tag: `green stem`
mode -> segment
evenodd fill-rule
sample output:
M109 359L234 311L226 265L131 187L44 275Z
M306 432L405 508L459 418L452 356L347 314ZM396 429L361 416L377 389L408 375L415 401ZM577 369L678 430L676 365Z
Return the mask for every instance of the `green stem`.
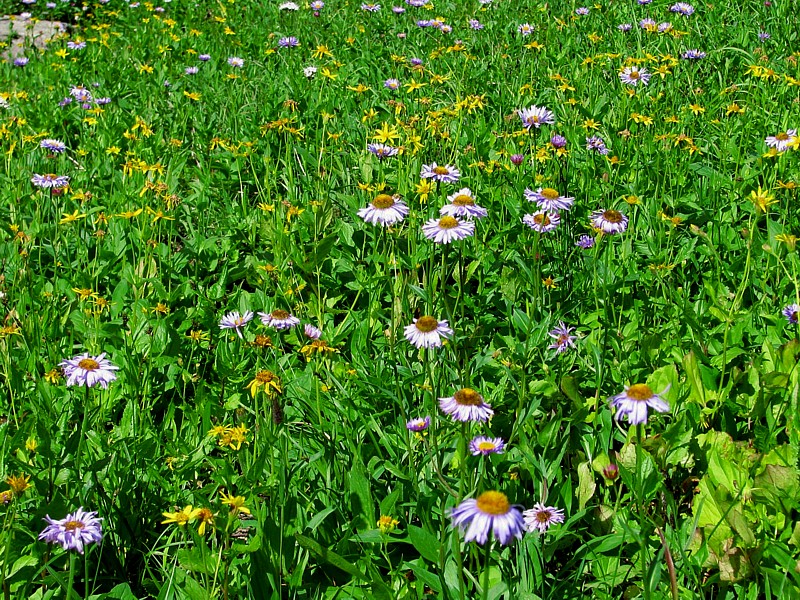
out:
M490 557L491 545L491 534L486 543L484 553L484 568L482 588L482 600L488 600L489 586Z

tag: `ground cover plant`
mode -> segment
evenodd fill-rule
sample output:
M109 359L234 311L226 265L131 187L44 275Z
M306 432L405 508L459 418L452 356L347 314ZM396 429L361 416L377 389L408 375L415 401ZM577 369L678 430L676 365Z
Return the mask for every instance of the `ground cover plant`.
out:
M647 598L800 598L798 288L800 75L797 13L789 0L689 3L656 0L603 0L594 4L502 0L282 3L276 0L52 2L0 0L0 12L21 20L54 19L69 26L41 50L25 40L7 40L0 79L0 386L0 584L4 598Z

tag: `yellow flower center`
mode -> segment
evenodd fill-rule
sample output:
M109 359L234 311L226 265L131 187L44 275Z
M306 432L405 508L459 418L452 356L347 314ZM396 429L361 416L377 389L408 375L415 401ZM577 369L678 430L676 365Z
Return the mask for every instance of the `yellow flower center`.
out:
M636 401L647 401L655 395L649 386L645 384L634 384L628 388L626 393L629 398Z
M785 132L782 132L778 134L774 137L779 141L785 141L789 139L789 135Z
M255 378L259 383L264 384L270 383L276 376L271 372L266 370L262 370L257 373Z
M86 526L83 522L73 520L68 522L64 524L65 531L74 531L82 529Z
M279 320L284 320L288 318L289 317L289 313L287 311L280 309L276 310L274 310L271 314L272 318Z
M464 194L458 194L451 203L457 206L470 206L474 205L474 201L472 197Z
M553 188L545 188L540 191L541 196L548 200L555 200L560 196L557 190Z
M387 194L379 194L372 202L372 206L377 209L387 209L391 207L396 203L393 197Z
M629 73L629 78L633 79L635 80L640 78L640 74L638 71L634 70Z
M454 396L456 403L462 406L481 406L483 403L483 397L477 392L470 388L463 388L455 393Z
M545 509L539 511L535 514L535 518L537 522L542 523L548 523L552 517L552 514L550 510Z
M483 441L478 444L478 449L482 451L489 451L494 450L496 446L493 442L489 441Z
M431 332L437 329L439 323L437 319L431 316L423 316L416 321L416 327L420 332L425 333Z
M438 166L433 169L433 173L437 175L445 175L449 174L449 170L446 167L442 166Z
M78 363L78 367L84 370L88 371L92 371L96 370L101 366L98 362L93 359L85 358Z
M606 210L603 214L603 219L611 223L616 224L623 222L623 215L619 211L613 210Z
M533 220L537 225L548 226L551 222L547 213L541 213L535 215Z
M438 224L441 229L451 229L457 227L459 223L457 219L451 216L444 216L439 220Z
M508 513L511 507L507 497L502 493L494 491L488 491L480 495L477 499L477 507L481 512L493 515L503 515Z

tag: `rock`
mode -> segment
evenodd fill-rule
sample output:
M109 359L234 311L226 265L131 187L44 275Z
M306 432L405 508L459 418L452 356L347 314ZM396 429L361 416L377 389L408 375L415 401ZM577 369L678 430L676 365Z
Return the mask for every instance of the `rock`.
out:
M2 49L0 56L4 60L11 60L24 55L26 47L32 46L39 49L44 49L49 41L56 36L67 31L67 24L62 22L33 19L24 15L6 16L0 18L0 41L7 43L8 47Z

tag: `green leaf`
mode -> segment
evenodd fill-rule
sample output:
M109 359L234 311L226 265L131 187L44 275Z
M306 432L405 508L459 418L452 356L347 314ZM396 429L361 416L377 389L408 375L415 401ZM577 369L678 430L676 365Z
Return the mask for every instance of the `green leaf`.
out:
M579 504L581 510L585 508L586 504L593 495L596 489L596 485L594 475L588 461L579 464L578 469L578 477L579 483L576 492Z
M407 531L409 540L422 557L431 562L438 564L440 557L440 540L423 529L413 525L409 525Z
M107 598L119 600L138 600L136 596L133 593L128 583L123 583L116 586L108 592Z
M298 544L310 552L319 561L329 564L358 579L365 581L369 581L366 575L359 570L356 566L332 550L324 547L315 540L295 532L294 536Z

